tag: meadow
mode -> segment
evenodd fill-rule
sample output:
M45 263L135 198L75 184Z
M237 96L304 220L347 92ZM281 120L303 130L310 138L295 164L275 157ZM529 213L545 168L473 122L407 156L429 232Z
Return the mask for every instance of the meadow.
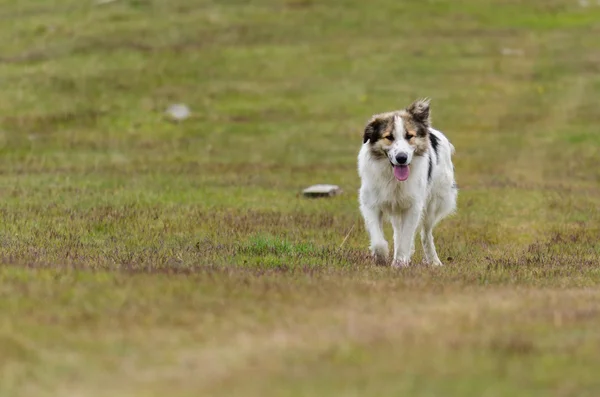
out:
M600 385L600 3L563 0L426 0L420 1L212 0L0 0L0 221L0 396L366 396L598 396ZM373 266L368 256L368 238L358 209L356 160L365 123L372 114L401 108L422 96L431 98L433 125L448 136L456 148L455 163L459 194L458 213L439 224L434 237L444 268L417 266L401 270ZM330 199L305 199L300 190L315 183L337 183L345 192ZM173 122L164 112L173 103L184 103L192 110L189 119ZM423 257L418 243L414 262Z

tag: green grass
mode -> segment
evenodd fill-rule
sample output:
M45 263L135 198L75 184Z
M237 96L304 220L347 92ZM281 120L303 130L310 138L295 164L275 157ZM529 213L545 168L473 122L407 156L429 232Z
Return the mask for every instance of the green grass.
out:
M597 396L600 392L600 287L600 111L600 7L563 0L358 1L320 2L309 0L119 0L103 5L72 0L0 0L0 193L0 349L0 396L399 396ZM434 126L447 133L456 147L455 165L460 192L458 214L443 221L435 232L439 255L447 265L439 270L418 266L400 271L373 266L367 255L368 239L358 211L356 160L364 125L372 114L399 108L422 96L431 96ZM338 183L345 192L334 199L304 200L298 192L314 183ZM193 116L177 124L163 114L171 103L188 103Z

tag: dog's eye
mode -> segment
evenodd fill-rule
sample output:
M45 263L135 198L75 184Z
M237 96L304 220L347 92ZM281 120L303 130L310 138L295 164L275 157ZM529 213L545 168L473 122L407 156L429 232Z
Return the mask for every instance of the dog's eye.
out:
M407 140L411 140L409 139L413 138L413 136L407 133L405 136L406 141Z
M395 139L393 135L388 135L386 138L390 141L394 141Z

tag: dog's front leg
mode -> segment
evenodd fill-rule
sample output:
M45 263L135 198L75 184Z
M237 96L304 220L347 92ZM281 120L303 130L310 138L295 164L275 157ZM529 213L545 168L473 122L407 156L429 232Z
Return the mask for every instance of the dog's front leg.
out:
M409 266L411 257L414 249L414 241L416 230L418 226L421 212L417 208L413 208L405 211L399 216L396 215L392 217L392 224L394 231L394 258L392 263L392 267L400 268Z
M361 205L360 207L365 223L365 225L370 237L370 250L375 262L379 265L383 265L387 262L389 253L388 245L383 232L383 214L380 209L365 205Z

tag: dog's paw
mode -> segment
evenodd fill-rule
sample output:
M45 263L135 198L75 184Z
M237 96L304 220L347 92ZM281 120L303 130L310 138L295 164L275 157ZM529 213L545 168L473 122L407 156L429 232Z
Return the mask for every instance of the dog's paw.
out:
M410 266L410 260L396 259L392 262L391 267L394 268L398 269L405 268L406 268Z
M438 267L442 267L443 265L443 263L438 259L431 261L426 261L425 264L429 266Z
M389 251L388 245L385 241L385 243L380 243L371 247L371 254L374 261L377 265L385 265L388 259Z

